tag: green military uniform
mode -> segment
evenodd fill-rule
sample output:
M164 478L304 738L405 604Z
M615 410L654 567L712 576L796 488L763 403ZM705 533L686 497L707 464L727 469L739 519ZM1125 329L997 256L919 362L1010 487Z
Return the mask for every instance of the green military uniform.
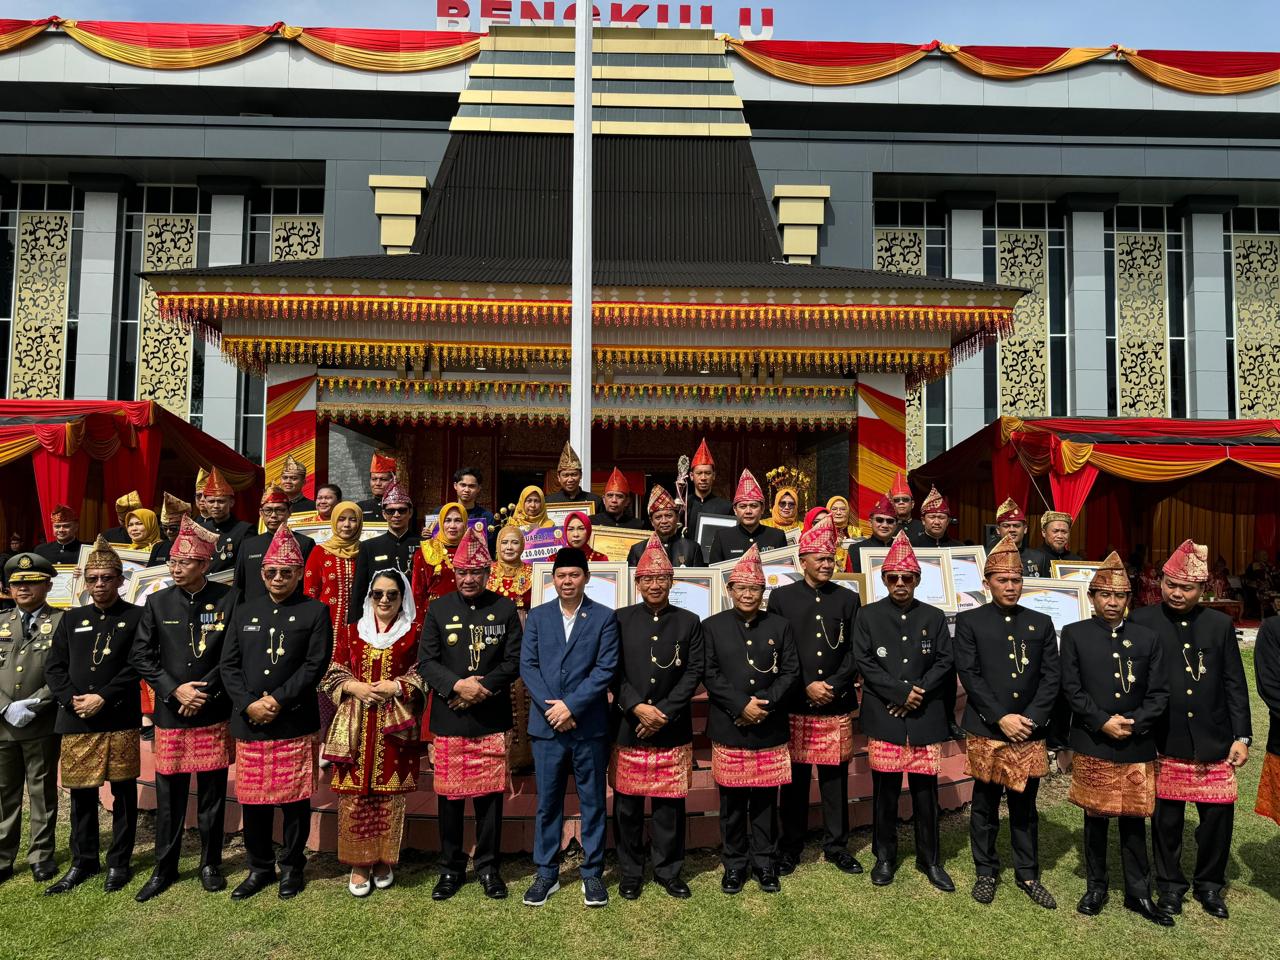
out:
M58 706L44 678L44 668L62 612L45 605L28 615L18 608L0 612L0 872L10 872L17 855L22 829L21 813L24 784L30 796L31 820L28 862L34 867L54 861L59 741L54 729ZM8 583L50 580L56 572L50 562L32 552L13 556L4 567Z

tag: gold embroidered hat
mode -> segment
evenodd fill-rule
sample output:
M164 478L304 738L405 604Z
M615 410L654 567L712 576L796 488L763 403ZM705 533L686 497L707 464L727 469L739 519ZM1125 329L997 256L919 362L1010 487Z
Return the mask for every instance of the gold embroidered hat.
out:
M582 462L573 448L567 440L559 457L557 468L557 473L569 471L576 471L580 472L584 469Z
M122 560L103 535L99 534L95 540L84 564L84 569L112 569L118 573L122 572L123 568Z
M1129 577L1122 561L1117 552L1112 551L1095 571L1089 585L1090 590L1106 590L1122 592L1129 592L1131 588Z

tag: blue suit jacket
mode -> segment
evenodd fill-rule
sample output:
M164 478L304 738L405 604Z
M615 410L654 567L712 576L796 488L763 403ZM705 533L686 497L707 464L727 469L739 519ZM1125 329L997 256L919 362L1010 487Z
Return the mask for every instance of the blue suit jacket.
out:
M617 669L619 654L619 631L614 612L585 596L566 644L558 597L530 610L525 626L519 670L532 700L527 733L534 738L552 738L558 735L545 720L546 700L563 700L577 723L568 734L578 740L608 735L608 707L607 692Z

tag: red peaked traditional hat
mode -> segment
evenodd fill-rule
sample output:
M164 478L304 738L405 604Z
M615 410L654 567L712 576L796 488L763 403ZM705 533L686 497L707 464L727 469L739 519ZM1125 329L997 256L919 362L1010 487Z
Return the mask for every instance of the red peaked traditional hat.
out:
M379 452L375 452L372 457L370 467L370 474L383 474L383 473L395 475L397 471L397 463L394 457L383 454Z
M626 495L630 495L629 485L624 474L615 466L608 478L604 490L605 493L621 493Z
M817 521L806 531L802 533L799 539L798 551L800 555L809 554L829 555L834 557L838 544L838 538L836 530L828 514Z
M263 567L273 564L283 566L303 566L305 561L297 540L286 524L281 524L276 530L272 540L262 559Z
M706 466L712 466L714 469L714 460L709 450L705 437L701 442L691 461L691 467Z
M888 495L891 498L902 496L913 497L911 489L902 471L897 471L891 488Z
M757 545L753 544L751 546L735 565L726 581L730 584L736 583L764 587L765 579L759 550Z
M171 547L169 555L171 559L183 559L206 560L212 558L218 539L218 534L193 522L189 514L185 514L181 517L179 532Z
M899 532L892 543L882 567L883 573L914 573L919 575L922 570L908 538L903 530Z
M661 485L655 485L650 494L648 504L647 511L650 515L659 510L676 510L676 505L674 500L671 496Z
M1207 563L1207 546L1198 544L1189 539L1183 542L1171 555L1162 568L1164 574L1171 579L1179 582L1194 583L1207 581L1209 577L1209 569Z
M764 493L753 474L748 469L744 469L740 477L733 499L733 506L745 502L759 502L763 504L766 500Z
M931 486L929 493L926 497L921 506L921 515L936 514L944 514L950 517L950 510L949 505L946 500L934 486Z
M474 527L468 527L454 554L453 562L454 568L464 570L475 569L492 565L492 559L484 536Z
M659 538L655 532L649 539L635 571L635 577L668 575L673 573L673 567Z

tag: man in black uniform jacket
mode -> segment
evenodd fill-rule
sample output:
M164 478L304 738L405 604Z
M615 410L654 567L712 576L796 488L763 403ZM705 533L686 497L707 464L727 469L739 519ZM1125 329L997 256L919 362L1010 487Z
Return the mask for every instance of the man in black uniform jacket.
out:
M304 889L305 849L316 770L313 740L320 727L317 689L333 655L332 625L327 605L305 596L299 589L304 562L295 538L282 523L262 561L261 576L268 594L238 605L227 629L221 663L223 681L233 707L231 725L236 740L237 798L241 806L249 874L232 892L232 900L246 900L276 880L276 859L272 839L275 806L284 813L279 898L291 899Z
M383 497L386 489L396 481L397 463L395 458L375 451L371 458L370 471L370 497L358 501L357 506L361 509L363 521L381 521L383 517Z
M695 614L668 604L673 579L673 566L657 534L652 535L636 567L634 580L642 602L618 610L620 662L614 685L614 708L620 716L610 767L610 781L614 791L614 833L621 877L619 892L624 899L638 899L644 885L644 798L652 798L651 838L655 880L672 898L687 899L692 893L681 876L685 855L685 822L686 800L692 776L692 700L703 674L704 654L701 623ZM670 509L674 526L674 505Z
M640 530L645 529L645 524L631 514L630 506L631 492L626 478L616 466L608 478L602 499L604 509L593 516L594 526L601 526Z
M1252 733L1248 687L1233 623L1226 614L1199 605L1209 573L1206 547L1186 540L1165 564L1160 579L1163 603L1138 608L1132 621L1150 628L1160 637L1170 692L1169 707L1156 727L1157 761L1157 793L1152 840L1159 904L1167 913L1178 914L1189 886L1181 865L1186 803L1196 802L1198 815L1193 895L1209 915L1225 920L1229 914L1222 896L1230 854L1237 786L1235 770L1247 762Z
M444 781L440 764L435 769L443 870L431 895L436 901L448 900L465 884L467 857L463 844L465 798L472 797L476 826L475 869L486 897L503 900L508 892L499 872L503 806L507 770L505 749L483 749L487 743L501 748L514 723L510 687L518 676L522 629L515 602L486 588L492 563L484 534L469 526L453 557L457 591L431 601L422 630L418 672L435 694L431 699L430 730L434 734L436 753L470 761L451 765L451 769L473 772L479 782ZM479 784L500 789L478 792Z
M84 544L78 539L79 523L77 515L70 507L58 504L50 514L51 526L54 539L34 548L33 552L56 565L78 565L81 548Z
M197 776L197 811L201 844L200 881L206 892L218 892L227 886L221 872L227 778L232 751L228 722L231 706L223 688L219 666L226 624L235 608L237 593L230 587L206 579L218 536L185 516L167 562L175 584L147 598L129 660L137 672L155 690L154 739L156 786L155 865L151 876L135 898L144 903L166 890L176 880L192 772Z
M182 517L191 514L192 505L165 491L160 520L161 527L165 538L154 545L147 563L148 567L167 563L173 543L180 530Z
M252 534L252 527L248 522L234 518L231 513L234 500L234 492L216 467L211 470L203 490L206 518L203 526L219 535L217 545L208 573L215 573L234 568L239 550L245 538Z
M856 666L852 650L855 620L860 606L858 595L832 583L838 536L828 514L799 536L799 551L804 580L776 588L769 596L768 611L785 619L792 627L801 673L800 688L790 708L790 736L791 782L781 788L781 831L779 871L783 876L793 872L800 858L809 824L810 787L816 765L822 806L824 858L846 873L862 873L862 867L849 851L848 769L852 754L852 713L858 708L855 687Z
M594 506L594 514L604 513L604 501L600 496L591 492L589 478L586 488L583 488L584 470L583 464L570 444L566 442L559 459L557 470L557 478L560 486L559 490L548 493L545 499L548 505L571 503L591 502Z
M701 549L696 541L679 535L676 505L669 493L660 485L655 485L650 494L647 511L649 519L672 566L700 567L705 565ZM628 566L637 567L648 543L638 542L629 549Z
M899 531L881 570L889 595L862 608L854 626L854 650L857 667L863 678L861 725L868 738L868 754L873 783L873 849L877 860L870 879L877 887L891 884L897 868L897 824L903 772L907 773L912 800L917 867L938 890L954 892L954 884L940 863L938 788L942 743L950 738L942 693L956 682L951 638L944 613L935 607L915 601L914 593L920 579L920 568L906 534Z
M703 624L705 661L704 682L711 703L706 733L712 742L712 775L719 788L723 864L722 891L731 895L742 892L749 863L762 891L773 894L781 890L776 865L778 787L790 781L789 729L788 708L801 674L790 624L779 616L761 611L765 581L758 548L753 544L735 566L727 582L732 608L708 618Z
M407 492L398 482L392 481L384 490L382 497L382 514L388 525L388 531L361 543L356 558L350 596L367 596L372 574L384 569L397 569L407 582L412 582L413 554L421 548L421 535L413 529L413 504ZM361 612L353 602L348 612L348 623L358 622Z
M1255 808L1257 814L1271 819L1280 825L1280 615L1265 619L1257 635L1254 657L1256 688L1269 713L1269 730Z
M952 518L948 503L935 487L931 487L929 493L921 505L921 516L919 529L909 536L914 547L937 548L961 546L961 542L950 536Z
M1084 852L1087 888L1076 909L1087 917L1099 914L1108 900L1107 852L1110 817L1118 818L1125 886L1124 907L1161 926L1173 926L1173 917L1153 902L1144 820L1153 813L1155 798L1155 727L1166 710L1169 694L1161 640L1151 629L1124 619L1131 592L1128 576L1117 554L1113 551L1096 571L1088 589L1096 616L1064 628L1060 646L1062 686L1073 712L1068 744L1074 753L1069 799L1084 810Z
M286 491L277 486L269 486L265 489L260 505L260 516L266 532L246 537L242 543L236 559L233 584L239 592L242 601L259 598L268 592L261 578L262 559L273 540L276 531L282 524L286 524L292 510ZM295 533L305 561L315 544L311 537Z
M1024 577L1046 577L1050 576L1043 553L1031 547L1027 540L1028 525L1026 516L1021 507L1011 498L1006 498L997 509L996 520L996 536L989 548L1005 536L1010 537L1018 548L1022 559Z
M848 550L855 572L862 572L861 559L861 547L890 548L898 530L898 522L894 514L893 505L887 496L878 499L869 513L868 520L871 532L868 537L855 541L849 546Z
M732 505L727 499L714 495L714 487L716 476L715 463L704 438L691 461L690 477L693 489L688 493L685 508L685 520L684 535L696 541L698 534L698 519L700 515L728 516L733 513Z
M713 564L743 557L753 545L762 551L786 546L786 536L783 530L761 525L765 501L764 493L749 470L744 470L734 495L733 510L739 521L736 526L717 530L710 552L709 562Z
M60 706L54 728L61 736L61 784L71 793L71 864L66 874L45 892L52 895L69 891L99 873L99 791L104 782L112 784L112 841L107 857L106 892L122 890L132 876L130 864L136 835L141 713L137 674L128 661L142 609L119 599L119 589L123 585L122 560L101 536L84 564L83 575L92 603L67 612L55 630L44 679Z
M303 489L307 475L307 467L290 454L286 458L282 471L279 485L285 493L290 509L290 513L299 513L316 510L316 504L314 500L305 496Z
M957 615L954 645L958 675L968 695L964 719L968 767L974 779L970 826L971 845L977 876L971 895L984 905L994 901L1000 866L996 847L1001 797L1007 796L1016 885L1041 907L1055 910L1056 901L1040 882L1036 801L1040 779L1048 774L1048 758L1044 740L1060 686L1060 667L1054 626L1049 616L1020 605L1023 582L1021 558L1012 539L1006 536L987 557L983 578L992 597L992 602Z
M1064 512L1046 510L1040 517L1042 544L1039 548L1029 548L1024 551L1025 558L1034 563L1043 577L1053 577L1052 566L1053 561L1078 561L1083 558L1067 549L1073 520L1070 514Z

